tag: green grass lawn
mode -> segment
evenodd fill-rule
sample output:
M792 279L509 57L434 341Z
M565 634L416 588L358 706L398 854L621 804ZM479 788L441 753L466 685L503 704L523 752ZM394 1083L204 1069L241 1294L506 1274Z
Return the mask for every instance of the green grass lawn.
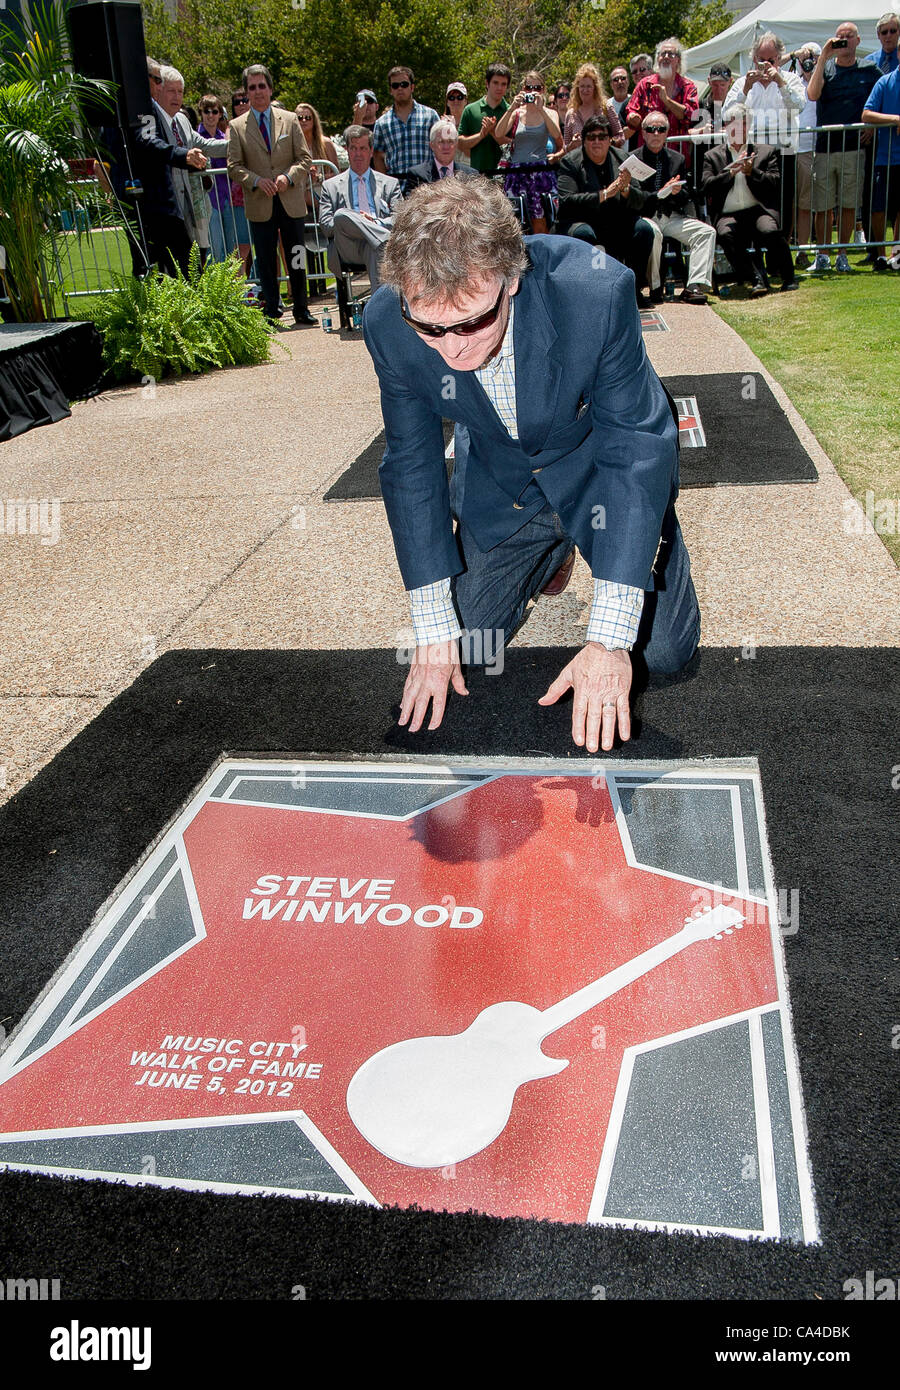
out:
M865 506L865 493L870 489L876 499L893 499L893 507L876 513L876 518L900 512L900 384L900 273L876 275L853 260L854 273L801 278L800 290L790 294L772 293L761 300L732 296L712 302L720 316L736 330L783 388L817 437L854 496ZM900 563L900 537L896 530L881 537L896 562Z

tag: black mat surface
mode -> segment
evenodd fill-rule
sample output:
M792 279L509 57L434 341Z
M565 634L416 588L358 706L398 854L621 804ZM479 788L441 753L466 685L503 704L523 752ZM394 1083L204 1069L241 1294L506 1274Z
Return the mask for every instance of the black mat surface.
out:
M595 1299L602 1285L609 1300L646 1298L843 1300L845 1280L900 1275L898 1064L897 844L900 683L896 650L758 649L752 661L733 650L705 650L690 677L648 689L637 699L638 733L624 751L631 758L759 756L777 886L799 892L798 931L786 938L787 965L822 1238L818 1248L628 1231L294 1200L231 1197L8 1173L0 1175L1 1270L60 1278L66 1298L290 1300L298 1284L309 1298ZM392 753L582 756L570 740L571 705L544 709L536 704L571 652L521 648L508 652L503 676L470 675L468 699L453 698L441 729L412 737L393 723L403 675L393 652L173 652L159 659L1 811L0 1020L9 1030L44 987L104 901L223 751L370 755Z
M673 397L695 396L706 438L705 448L681 447L680 474L682 488L760 484L779 484L817 481L818 474L806 450L764 378L756 373L720 373L662 378Z
M757 373L727 373L662 378L673 397L695 397L706 438L705 448L681 446L681 488L774 483L815 482L819 474L766 381ZM377 472L385 450L385 436L382 430L325 494L324 501L369 500L381 498ZM450 439L450 425L444 421L445 443Z
M372 500L381 500L378 472L384 454L386 443L384 430L381 430L372 441L339 477L324 496L323 501ZM453 431L452 421L442 421L445 447L452 437ZM448 461L448 471L452 473L452 461Z

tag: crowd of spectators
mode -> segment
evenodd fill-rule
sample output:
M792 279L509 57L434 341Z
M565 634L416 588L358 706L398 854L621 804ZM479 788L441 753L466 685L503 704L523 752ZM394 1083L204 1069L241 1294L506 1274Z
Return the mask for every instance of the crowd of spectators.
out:
M868 238L867 257L881 270L892 264L885 230L900 238L900 81L897 14L889 12L877 22L877 51L858 61L859 29L849 20L822 47L810 42L789 55L775 32L757 36L744 74L714 62L704 92L682 72L683 48L674 35L610 70L610 94L596 65L585 61L570 80L551 84L532 70L515 86L510 68L497 61L486 67L483 93L472 98L462 81L449 81L440 110L417 100L415 75L407 64L391 68L381 110L376 86L360 89L344 133L327 136L316 108L304 100L289 112L277 101L270 72L260 63L245 70L242 87L225 98L206 92L196 112L184 106L184 82L176 69L148 60L155 125L138 131L136 161L144 186L141 220L150 258L164 269L185 268L192 241L216 261L234 254L255 283L261 307L274 320L283 312L276 270L282 257L297 323L309 322L305 273L305 223L314 219L327 237L329 266L339 276L345 266L365 266L373 289L397 202L421 184L444 178L498 177L530 233L558 232L592 242L633 269L639 303L657 302L670 290L663 266L680 254L686 303L705 303L716 275L728 270L754 294L767 294L773 277L789 290L798 285L789 243L800 246L796 267L828 271L833 230L837 230L837 271L848 270L847 249Z

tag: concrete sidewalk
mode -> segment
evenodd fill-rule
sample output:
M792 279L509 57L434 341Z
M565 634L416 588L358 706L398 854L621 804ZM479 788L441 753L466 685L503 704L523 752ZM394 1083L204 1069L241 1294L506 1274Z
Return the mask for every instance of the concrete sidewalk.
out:
M0 762L4 799L14 794L146 666L167 650L178 648L394 648L407 640L409 615L381 502L322 503L323 494L382 426L376 377L360 336L309 330L280 334L271 364L124 389L74 407L72 418L8 442L0 453L0 498L59 500L59 534L0 535L2 665L0 670ZM848 490L786 396L740 339L712 310L673 304L663 309L672 332L646 335L646 347L660 375L762 371L816 465L819 483L687 490L678 503L703 615L703 646L742 646L748 658L766 645L900 646L900 573L873 530L853 535L844 526ZM541 600L515 641L518 645L579 644L583 639L592 587L588 569L580 560L572 584L561 598Z

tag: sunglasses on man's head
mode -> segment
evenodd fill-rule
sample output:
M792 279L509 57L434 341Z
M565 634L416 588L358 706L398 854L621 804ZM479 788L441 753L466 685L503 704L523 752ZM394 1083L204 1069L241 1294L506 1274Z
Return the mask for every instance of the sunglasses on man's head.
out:
M413 318L405 298L401 296L401 314L405 321L417 332L426 337L439 339L451 333L463 336L470 336L475 334L494 323L498 317L506 287L502 285L496 301L490 310L474 318L446 326L423 323Z
M410 81L399 81L397 82L390 82L390 90L407 89L410 85Z

